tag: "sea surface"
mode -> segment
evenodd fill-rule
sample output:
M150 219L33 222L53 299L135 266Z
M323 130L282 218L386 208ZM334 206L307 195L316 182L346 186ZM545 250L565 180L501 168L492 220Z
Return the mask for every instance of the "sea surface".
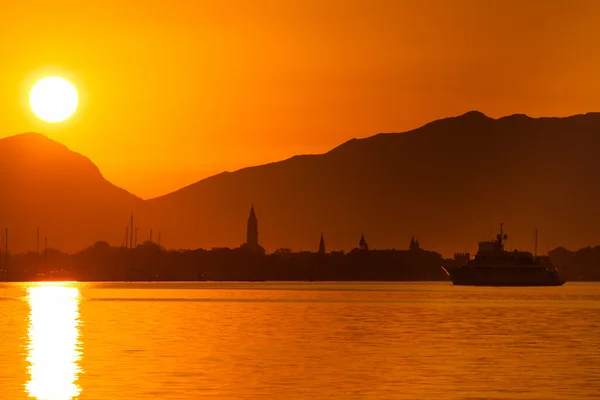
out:
M538 288L487 288L455 287L448 283L62 283L0 284L0 399L56 400L81 399L431 399L600 399L600 283L568 283L562 287Z

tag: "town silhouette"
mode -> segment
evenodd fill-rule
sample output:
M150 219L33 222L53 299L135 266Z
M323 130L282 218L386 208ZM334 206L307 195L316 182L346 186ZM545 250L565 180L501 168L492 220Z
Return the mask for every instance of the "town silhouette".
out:
M327 251L325 239L321 234L317 252L306 251L294 252L288 248L279 248L269 255L258 242L258 218L253 204L248 217L246 241L237 248L221 248L186 250L167 250L161 246L161 236L159 231L158 241L154 243L151 230L150 239L138 244L138 230L131 215L131 225L126 229L124 246L114 247L106 242L98 242L75 254L70 255L47 247L47 237L44 247L40 250L40 238L38 229L36 250L25 254L10 255L6 250L8 246L8 229L4 235L5 243L4 252L0 253L4 262L0 270L0 281L169 281L444 281L449 279L440 267L444 264L463 263L471 258L469 254L455 252L454 259L445 259L439 253L421 248L418 239L412 237L406 250L380 250L370 249L364 235L360 236L357 247L347 253L343 251ZM600 270L596 267L600 256L600 246L593 249L583 249L576 253L560 248L550 252L550 257L566 270L564 275L572 280L600 280Z
M600 229L593 218L600 195L600 189L590 184L600 176L597 133L600 128L600 114L592 113L562 118L531 118L521 114L494 119L477 111L436 121L406 133L381 134L347 142L325 154L299 156L275 163L219 174L160 197L146 201L106 181L96 166L87 158L42 135L30 133L0 139L0 168L9 172L1 180L0 223L7 228L0 233L4 263L2 279L165 280L446 280L440 265L455 253L473 252L475 244L487 238L485 232L502 221L511 227L510 249L532 249L534 227L542 232L541 248L556 249L550 255L556 265L565 271L568 279L597 279L598 273L592 264L596 250L584 250L600 240ZM260 206L262 229L259 242L258 220L254 205ZM241 222L248 214L245 243L238 245L244 231ZM48 254L41 257L40 242L49 244ZM584 256L571 254L568 249L583 248Z
M562 400L600 399L600 184L600 55L600 0L517 1L513 0L237 0L121 1L33 0L2 2L0 16L0 400L83 400L90 399L159 400L258 399L307 400L455 399Z

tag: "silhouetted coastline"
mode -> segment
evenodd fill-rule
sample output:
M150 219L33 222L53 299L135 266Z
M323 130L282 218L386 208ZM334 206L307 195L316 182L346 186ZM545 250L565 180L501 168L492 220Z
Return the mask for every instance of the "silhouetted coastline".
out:
M593 217L600 197L600 188L593 184L600 176L599 140L600 114L594 113L557 118L532 118L522 115L491 118L479 112L468 113L438 120L410 131L377 135L348 141L322 154L296 156L288 159L215 175L154 199L142 199L113 184L90 159L43 135L23 134L0 139L0 169L3 173L0 183L0 228L8 227L11 235L10 251L14 253L32 250L37 226L48 237L51 246L72 254L100 240L120 246L131 212L135 214L140 238L146 241L152 228L156 239L161 229L165 247L178 249L211 248L217 246L237 247L243 239L242 222L249 207L253 202L268 229L261 233L261 245L271 251L281 245L316 251L320 232L331 248L350 250L364 232L376 248L403 248L412 234L440 253L448 255L482 239L492 226L503 220L512 232L511 244L533 247L533 228L540 228L544 248L548 245L577 249L600 240L600 231Z
M3 272L3 280L14 281L62 281L66 280L85 281L303 281L415 281L448 280L441 269L442 257L438 253L422 250L354 250L348 253L338 252L323 254L308 252L292 252L287 249L281 249L271 254L260 254L243 248L229 249L166 250L154 243L146 242L133 249L122 247L111 247L108 243L100 242L72 256L49 248L48 255L32 253L11 256L7 272Z
M168 250L160 245L160 231L157 244L150 240L138 245L135 234L134 215L131 216L124 246L114 247L102 240L79 252L71 255L47 247L46 240L44 250L40 252L40 240L38 228L36 251L12 256L8 253L0 253L0 259L5 261L0 268L0 281L218 281L447 281L448 277L441 268L444 264L461 262L463 254L457 252L453 260L443 258L439 253L422 249L418 240L412 237L407 250L376 250L370 249L365 236L361 235L357 248L347 253L340 251L327 252L325 238L321 235L317 252L294 252L290 249L281 248L269 255L259 243L258 219L253 204L248 217L246 241L238 249L222 248L186 250ZM561 248L548 254L560 269L563 265L567 267L565 275L569 280L600 280L600 270L595 267L600 259L600 247L573 253ZM6 240L5 249L9 246Z
M347 253L341 251L328 253L308 252L292 252L288 249L280 249L271 254L261 254L241 248L233 249L227 248L207 250L167 250L154 243L146 242L133 249L125 247L114 247L105 242L98 242L83 251L70 255L51 248L46 252L10 255L7 269L4 264L5 255L0 251L1 280L17 282L32 281L446 281L450 281L440 267L444 261L443 257L438 253L417 248L410 250L365 250L355 249ZM573 251L560 248L550 251L550 258L569 281L600 281L600 246Z

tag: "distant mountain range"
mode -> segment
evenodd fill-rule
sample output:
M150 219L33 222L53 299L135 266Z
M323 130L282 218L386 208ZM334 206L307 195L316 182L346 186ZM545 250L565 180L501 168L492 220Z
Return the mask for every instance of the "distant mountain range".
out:
M132 212L141 212L146 206L144 201L105 180L96 166L87 158L69 150L64 146L39 134L27 133L0 140L0 229L0 239L4 237L4 227L9 227L9 248L12 252L36 250L36 229L40 227L41 249L44 245L44 238L48 236L49 246L67 251L79 250L99 240L109 240L114 243L125 238L125 228ZM0 249L4 251L4 240L0 240Z
M148 229L161 230L164 245L173 248L237 247L245 241L246 220L253 203L259 220L259 240L268 251L283 247L316 251L323 232L328 250L355 248L363 232L371 248L407 248L412 236L418 238L422 247L449 255L455 251L475 250L476 242L489 238L491 228L495 234L502 221L509 236L509 246L533 250L535 228L539 228L540 251L545 251L548 245L575 248L600 242L600 226L596 221L600 204L600 112L561 118L531 118L521 114L492 119L479 112L470 112L460 116L439 120L405 133L380 134L364 139L353 139L324 154L297 156L283 161L213 176L164 196L144 201L107 182L89 160L40 135L26 134L0 140L0 223L15 231L15 246L31 249L35 239L35 227L39 225L51 238L51 245L68 251L78 250L97 240L106 240L113 244L123 241L129 216L134 211L139 225L140 242L148 237Z

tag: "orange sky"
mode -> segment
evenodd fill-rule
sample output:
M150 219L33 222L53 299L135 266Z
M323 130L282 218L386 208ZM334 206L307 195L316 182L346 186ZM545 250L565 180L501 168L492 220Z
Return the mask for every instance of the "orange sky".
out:
M477 109L495 117L515 113L561 116L600 110L600 27L597 23L600 7L599 1L483 1L319 0L139 1L24 0L3 3L0 10L0 137L30 131L42 132L92 159L110 181L144 198L160 195L218 172L282 159L299 153L322 153L350 138L368 136L383 131L404 131L435 119ZM28 109L27 96L32 83L41 76L58 74L71 80L80 90L81 104L76 116L66 123L50 125L37 120Z

